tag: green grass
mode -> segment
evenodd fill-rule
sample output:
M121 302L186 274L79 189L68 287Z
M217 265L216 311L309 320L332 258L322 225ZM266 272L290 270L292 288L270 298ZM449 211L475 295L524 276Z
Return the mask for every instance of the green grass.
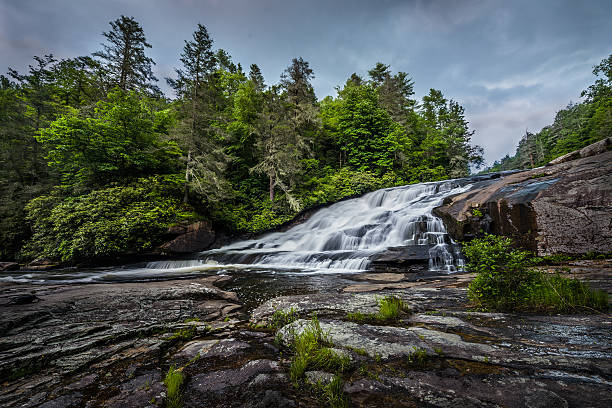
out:
M192 339L197 335L197 331L196 327L192 325L192 326L178 330L173 335L169 337L169 340L177 340L188 341Z
M560 313L591 312L604 312L608 310L608 296L606 292L591 289L586 283L556 275L552 276L530 267L537 263L542 262L540 258L535 258L528 252L515 249L512 240L506 237L487 235L481 239L476 239L464 245L464 251L468 259L468 270L478 273L468 288L468 297L479 308L506 311ZM557 255L555 260L567 259L564 255Z
M528 292L527 303L527 308L531 310L536 310L548 312L567 313L569 312L608 311L608 294L601 290L594 290L579 280L566 278L559 275L548 276L543 274L538 282L531 287Z
M424 349L420 349L416 347L413 347L414 351L408 356L407 361L411 366L418 367L424 367L427 361L428 356L427 355L427 351Z
M335 351L328 347L329 343L321 328L318 320L315 316L301 332L295 335L292 346L294 354L290 368L290 377L295 386L303 378L304 372L308 369L322 369L340 372L345 371L350 365L350 357L337 354Z
M402 300L394 296L387 296L383 298L378 300L379 306L379 310L378 314L381 319L386 320L394 320L398 318L401 312L409 310Z
M325 397L328 403L331 408L348 408L348 401L346 396L343 390L343 381L339 376L335 376L330 383L323 387Z
M174 366L171 366L164 380L167 389L166 404L166 408L178 408L182 407L182 394L181 390L184 379L183 373L179 370L175 370Z
M409 309L405 303L399 298L390 295L383 298L378 299L378 303L379 309L378 313L366 314L359 312L348 313L346 317L348 320L360 323L372 323L393 321L398 319L402 313L409 312Z
M292 307L289 311L281 310L277 310L273 313L271 317L271 321L268 325L268 328L278 329L284 326L293 322L299 318L297 311Z

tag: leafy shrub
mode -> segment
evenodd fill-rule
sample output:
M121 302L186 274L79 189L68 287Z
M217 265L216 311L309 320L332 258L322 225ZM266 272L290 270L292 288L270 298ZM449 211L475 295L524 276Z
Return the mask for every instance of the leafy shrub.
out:
M607 294L600 291L593 291L586 285L577 280L556 276L551 277L539 271L528 268L535 262L529 252L514 249L511 238L486 234L484 238L474 240L464 246L464 252L468 259L468 269L478 274L468 287L468 297L479 306L499 310L512 310L562 312L582 310L608 310Z
M63 197L59 194L42 196L30 201L26 207L27 219L31 225L33 236L21 251L22 258L29 259L41 256L66 262L86 259L107 257L150 250L161 243L162 237L169 226L182 220L196 218L196 214L192 212L176 198L180 193L180 184L171 178L159 176L140 180L132 185L111 187L92 191L87 194L75 197Z

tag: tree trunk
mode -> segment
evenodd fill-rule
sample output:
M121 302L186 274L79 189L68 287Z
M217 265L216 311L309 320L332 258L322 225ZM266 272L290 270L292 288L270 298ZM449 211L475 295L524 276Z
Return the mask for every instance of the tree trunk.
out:
M276 185L275 177L274 175L270 175L269 180L269 191L270 201L273 202L274 200L274 193L275 183Z
M183 202L186 203L188 202L188 184L190 179L189 176L189 169L191 158L191 149L189 149L188 152L186 168L185 174L185 178L184 193Z

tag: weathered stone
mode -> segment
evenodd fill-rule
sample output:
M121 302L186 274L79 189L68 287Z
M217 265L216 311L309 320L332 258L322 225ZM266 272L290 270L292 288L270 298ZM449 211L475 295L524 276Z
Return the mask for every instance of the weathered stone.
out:
M190 253L202 251L209 248L215 240L215 233L210 223L205 221L200 221L184 227L173 229L172 232L178 232L183 230L186 231L174 239L164 244L160 248L161 251L167 253Z
M334 374L322 371L308 371L304 373L307 382L313 385L320 385L324 386L328 384L333 380L335 376Z
M450 234L457 240L468 239L488 230L493 233L512 237L524 247L543 255L562 253L610 252L612 248L612 151L607 151L607 142L602 141L596 146L590 146L577 153L580 158L570 161L563 161L548 167L510 174L493 183L487 182L467 192L445 199L444 205L435 209L433 213L442 218ZM477 208L483 216L476 216L472 208Z
M259 374L266 373L271 373L279 371L278 363L268 360L255 360L249 362L239 369L218 371L197 375L193 377L188 386L187 390L193 392L199 393L218 392L222 391L227 388L239 386L245 383Z

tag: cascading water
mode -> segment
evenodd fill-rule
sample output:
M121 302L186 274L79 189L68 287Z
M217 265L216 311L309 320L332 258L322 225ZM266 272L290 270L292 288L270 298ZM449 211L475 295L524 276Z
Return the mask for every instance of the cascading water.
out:
M257 239L238 242L222 248L201 253L199 262L185 267L200 268L225 266L259 268L321 273L328 272L353 272L367 270L371 256L391 247L415 245L427 245L429 249L429 269L435 271L452 272L462 268L463 264L441 220L432 214L433 208L441 204L444 197L469 189L468 179L442 181L384 189L369 193L361 197L340 202L318 211L305 222L285 232L272 233ZM168 262L149 263L149 268L180 268L181 264L172 264Z
M203 252L191 259L150 262L145 265L129 265L118 267L86 269L71 268L54 271L27 271L7 272L0 275L0 281L11 282L88 282L131 281L182 278L207 273L220 273L243 270L277 273L282 272L310 274L368 271L372 257L394 247L415 246L429 253L429 270L448 273L462 269L463 263L441 220L432 214L433 208L440 205L445 197L469 190L474 183L491 177L478 176L469 178L404 186L379 190L360 197L339 202L316 212L307 221L284 232L271 233L257 239L238 242L219 249Z

